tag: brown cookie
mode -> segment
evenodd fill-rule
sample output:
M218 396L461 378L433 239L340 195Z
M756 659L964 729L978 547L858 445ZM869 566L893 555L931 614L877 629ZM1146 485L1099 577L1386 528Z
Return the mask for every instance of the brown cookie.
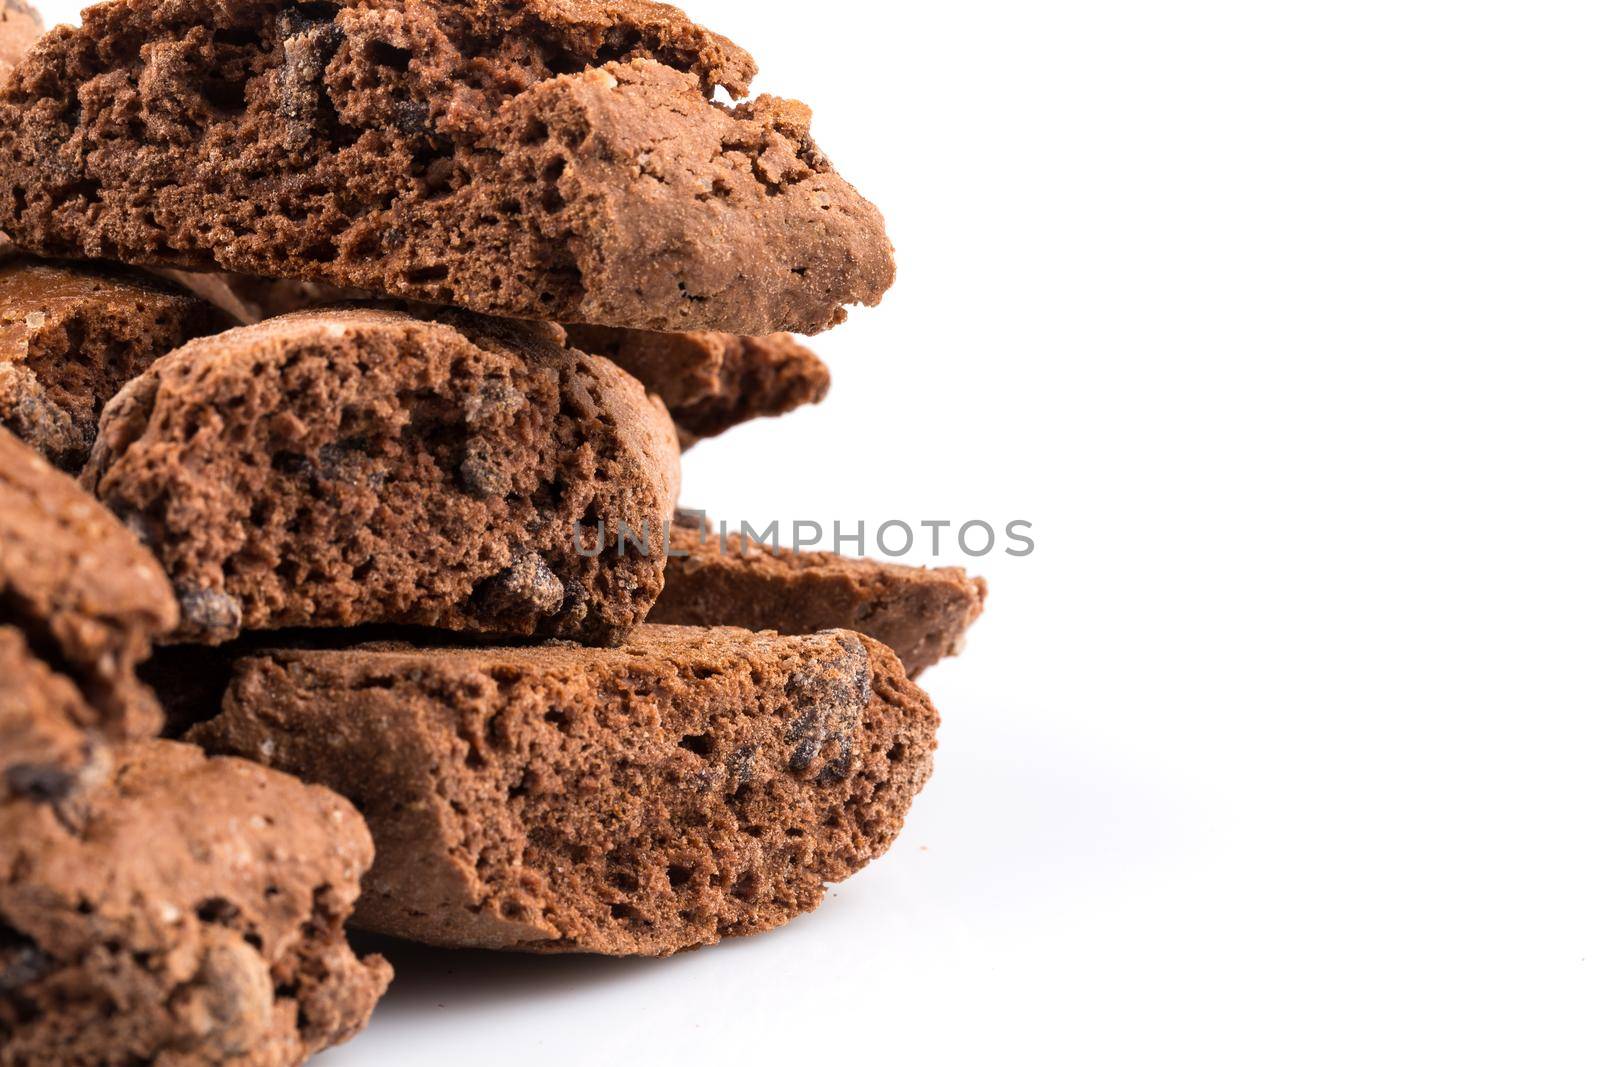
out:
M147 656L153 640L175 625L177 613L169 586L156 561L89 495L5 430L0 429L0 799L15 793L56 800L71 790L78 774L95 766L97 742L154 736L160 729L160 712L152 696L135 677L135 666Z
M173 580L183 612L182 640L219 644L244 630L402 624L480 633L614 643L643 620L663 585L665 541L677 491L678 454L666 410L610 362L562 348L558 328L442 312L434 322L383 309L347 309L293 314L196 341L159 361L109 404L84 483L145 537Z
M0 180L19 193L0 202L0 227L30 251L315 281L494 314L664 330L715 329L754 335L786 330L813 334L843 320L846 303L876 303L893 279L893 255L878 211L837 174L811 138L805 105L764 96L733 107L711 101L715 87L745 94L755 66L745 53L670 7L633 0L117 0L87 10L82 29L56 29L31 52L0 100Z
M681 513L672 531L666 585L649 618L652 623L700 626L737 626L757 631L803 634L838 628L857 630L894 649L913 678L939 660L959 653L968 629L981 615L987 594L987 583L958 568L923 569L828 553L776 548L734 531L723 539L698 514Z
M362 927L438 945L622 955L663 955L773 928L820 905L826 885L848 877L889 847L931 769L938 715L887 648L852 633L836 632L799 638L651 626L616 651L570 648L420 650L403 646L262 654L241 661L222 716L191 735L207 747L256 759L346 793L367 816L379 851L354 920Z
M234 324L212 305L164 281L132 272L36 261L24 256L0 262L0 425L11 430L61 468L76 473L87 458L104 404L129 380L144 371L156 359L194 337L220 331Z
M240 760L209 758L192 746L152 740L119 750L108 785L88 797L79 825L64 825L48 807L0 803L0 1062L7 1064L190 1064L291 1065L351 1037L365 1025L393 973L381 957L356 958L342 931L372 857L371 839L351 805L330 792Z
M724 333L698 332L671 334L570 324L566 329L572 347L609 358L642 382L646 389L663 398L679 429L680 442L686 449L699 440L718 436L743 422L780 415L825 399L832 381L828 369L814 353L787 333L752 338Z
M0 0L0 81L8 76L33 44L44 32L45 28L41 16L26 0Z

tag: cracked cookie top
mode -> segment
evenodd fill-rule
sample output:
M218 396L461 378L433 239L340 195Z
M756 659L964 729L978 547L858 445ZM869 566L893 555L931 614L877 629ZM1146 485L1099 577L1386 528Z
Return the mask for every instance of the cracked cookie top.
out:
M86 11L83 29L57 29L40 41L0 96L0 175L19 194L0 204L0 226L28 250L168 267L314 281L501 315L672 331L705 329L752 335L820 331L841 322L846 304L877 302L894 278L893 258L880 213L839 175L811 137L806 106L766 95L737 105L714 100L718 88L742 98L756 69L746 53L667 6L637 2L379 0L115 0Z

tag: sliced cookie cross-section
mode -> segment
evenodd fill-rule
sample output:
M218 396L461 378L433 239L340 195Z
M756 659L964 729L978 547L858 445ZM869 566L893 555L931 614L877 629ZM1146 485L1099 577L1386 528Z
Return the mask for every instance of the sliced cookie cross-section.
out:
M967 631L983 613L988 584L958 568L918 568L822 552L773 547L743 533L715 531L699 513L682 512L672 530L665 590L650 614L651 623L697 626L733 626L798 635L842 627L862 632L892 647L913 677L963 648Z
M783 415L806 405L820 403L830 390L831 376L825 364L811 350L786 333L753 338L724 333L697 332L670 334L602 327L571 325L566 327L569 343L581 350L609 358L642 382L646 389L663 399L677 424L682 445L686 448L701 440L716 437L738 425L757 419Z
M168 282L131 271L47 262L19 256L0 263L0 422L63 469L76 474L88 457L103 407L118 390L157 359L194 337L223 331L236 323L209 303Z
M119 748L106 786L87 796L77 825L67 826L47 806L0 803L0 1061L9 1064L227 1064L290 1067L363 1028L393 972L380 957L356 958L342 932L372 855L372 843L357 813L339 796L245 761L209 758L193 746L153 740Z
M665 955L778 926L820 905L826 885L847 878L889 847L931 769L938 714L885 646L845 631L797 638L649 626L619 649L540 648L427 650L401 646L255 654L240 661L222 715L189 735L210 750L252 758L343 792L364 812L378 848L355 920L363 928L437 945L547 952Z
M182 640L219 644L246 630L398 624L473 633L615 643L642 621L663 586L665 544L678 485L678 452L666 410L612 363L563 348L556 327L495 321L441 311L435 322L388 310L351 309L297 313L194 342L156 363L109 404L84 482L148 543L171 577L183 611Z
M847 304L876 303L894 278L893 254L879 212L843 179L811 138L805 105L765 96L732 106L711 99L719 87L742 97L756 69L749 55L666 5L627 0L115 0L86 10L82 28L56 28L28 54L0 97L0 184L17 193L0 201L0 229L34 253L322 282L509 317L600 323L664 331L818 332L842 321Z

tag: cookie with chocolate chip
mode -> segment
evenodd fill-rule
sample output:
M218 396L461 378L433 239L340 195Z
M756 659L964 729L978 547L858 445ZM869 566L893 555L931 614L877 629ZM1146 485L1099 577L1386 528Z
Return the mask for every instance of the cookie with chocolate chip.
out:
M678 451L666 410L612 364L562 347L559 329L439 311L431 321L393 310L366 308L298 313L194 341L154 365L110 403L84 481L110 509L144 537L173 581L182 610L181 640L219 644L243 631L395 624L482 634L615 643L643 620L663 586L666 535L678 487Z
M698 513L682 512L675 518L664 592L651 612L651 622L674 625L731 626L801 635L836 628L854 629L891 646L913 676L962 649L968 631L983 612L988 584L957 567L919 568L825 552L798 550L771 545L739 529L716 529Z
M239 661L221 716L189 735L210 749L254 759L344 793L362 810L374 834L378 854L355 916L360 927L439 945L545 952L664 955L774 928L820 905L827 885L847 878L889 848L931 770L938 714L887 647L843 631L800 637L647 626L620 648L424 648L396 645L348 649L259 652Z
M27 55L0 101L0 187L0 230L36 253L319 282L499 315L672 331L819 332L843 320L847 304L876 304L894 279L893 253L879 211L843 179L812 138L806 105L766 96L730 105L713 99L719 87L738 99L747 93L756 65L744 51L665 4L622 0L114 0L86 10L81 28L55 29Z
M0 1060L7 1064L230 1064L287 1067L352 1036L364 1026L393 972L380 957L356 958L342 929L372 858L372 842L356 811L333 793L245 761L210 758L193 746L151 740L117 749L106 784L86 797L70 823L47 806L0 802Z

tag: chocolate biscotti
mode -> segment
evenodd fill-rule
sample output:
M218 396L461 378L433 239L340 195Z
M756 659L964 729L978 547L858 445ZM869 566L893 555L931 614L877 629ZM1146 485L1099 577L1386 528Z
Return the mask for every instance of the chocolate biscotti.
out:
M801 635L835 628L854 629L890 646L913 676L961 650L967 630L981 616L987 594L986 583L958 568L924 569L838 555L773 547L741 533L721 534L712 530L699 514L680 513L672 531L666 585L649 618L654 623L702 626L733 626Z
M607 357L640 380L647 390L663 399L678 426L681 444L687 447L700 440L715 437L740 424L760 418L783 415L807 404L820 403L826 396L832 380L826 365L808 348L786 334L753 337L703 332L668 334L604 327L567 325L568 342L580 350Z
M155 740L120 749L106 787L90 795L70 826L46 806L0 803L0 1063L11 1065L233 1064L287 1067L352 1036L364 1026L393 972L380 957L356 958L342 931L372 857L371 839L350 804L328 791L244 761L209 758L192 746Z
M84 483L144 537L173 580L183 613L179 639L220 644L244 630L402 624L478 633L613 643L642 621L662 588L667 529L677 493L678 459L670 421L662 405L609 362L560 347L560 330L440 311L436 322L376 308L297 313L193 342L158 362L109 404Z
M178 617L172 594L156 561L93 498L9 433L0 428L0 799L18 795L57 801L80 786L80 775L103 772L102 742L155 736L162 717L153 697L135 676L136 665L147 656L154 639L171 629Z
M115 0L86 10L82 29L57 28L36 45L0 94L0 183L16 193L0 201L0 228L32 252L324 282L499 315L664 330L714 329L754 335L786 330L813 334L842 321L847 303L876 303L893 279L893 255L878 211L839 176L811 138L805 105L764 96L732 107L711 100L715 88L743 96L756 69L748 54L664 5L627 0Z
M0 425L11 430L61 468L76 473L87 459L104 405L128 380L143 372L153 361L192 338L225 330L234 323L212 305L170 283L130 271L46 262L16 255L0 263Z
M190 735L209 749L253 758L345 793L366 816L378 849L355 919L364 928L436 944L551 952L662 955L777 926L820 904L826 884L846 878L888 848L931 768L938 714L886 647L845 631L796 638L651 626L617 650L549 648L422 650L403 646L258 654L240 663L222 716Z

